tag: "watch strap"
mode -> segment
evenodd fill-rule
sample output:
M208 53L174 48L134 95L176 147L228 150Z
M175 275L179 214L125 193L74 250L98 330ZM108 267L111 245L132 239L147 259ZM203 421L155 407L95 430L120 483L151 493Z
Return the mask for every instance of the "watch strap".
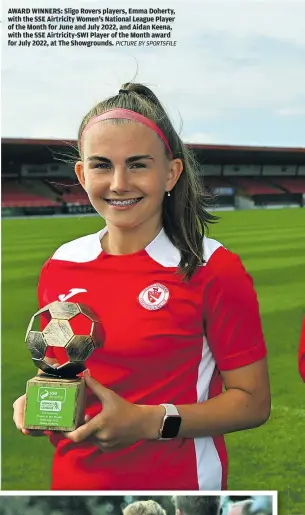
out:
M159 404L165 408L165 416L180 416L179 412L175 405L171 404L165 404L161 403L163 404Z

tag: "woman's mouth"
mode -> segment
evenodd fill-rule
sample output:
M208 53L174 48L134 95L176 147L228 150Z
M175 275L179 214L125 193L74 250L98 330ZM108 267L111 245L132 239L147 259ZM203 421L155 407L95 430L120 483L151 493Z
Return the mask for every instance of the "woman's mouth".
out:
M117 207L128 207L132 205L136 204L144 197L137 197L139 198L127 199L105 199L106 202L110 205Z

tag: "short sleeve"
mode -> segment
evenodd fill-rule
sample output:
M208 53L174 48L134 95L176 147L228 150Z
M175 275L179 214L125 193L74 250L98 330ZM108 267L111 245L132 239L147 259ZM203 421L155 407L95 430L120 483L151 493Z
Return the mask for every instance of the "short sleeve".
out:
M204 294L204 306L205 328L207 341L219 370L226 371L249 365L265 357L267 353L262 329L257 296L253 286L253 281L251 277L246 271L239 257L222 247L210 259L206 266L211 275Z
M298 360L298 364L299 372L303 381L305 382L305 317L304 315L303 321L303 325L301 330L301 334L299 347Z
M45 306L49 303L48 300L48 276L49 274L50 258L42 267L39 279L37 292L38 294L38 300L39 310ZM46 326L48 322L46 315L43 312L40 316L40 330L42 331ZM52 348L48 347L46 352L46 356L51 358L55 357Z

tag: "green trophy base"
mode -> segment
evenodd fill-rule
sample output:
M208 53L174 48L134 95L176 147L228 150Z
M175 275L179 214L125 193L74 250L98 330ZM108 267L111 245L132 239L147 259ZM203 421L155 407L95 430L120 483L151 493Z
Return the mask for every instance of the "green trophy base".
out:
M85 383L84 379L78 377L74 379L55 378L45 374L40 374L28 381L26 391L26 401L24 425L24 429L59 431L73 431L83 423L85 392Z

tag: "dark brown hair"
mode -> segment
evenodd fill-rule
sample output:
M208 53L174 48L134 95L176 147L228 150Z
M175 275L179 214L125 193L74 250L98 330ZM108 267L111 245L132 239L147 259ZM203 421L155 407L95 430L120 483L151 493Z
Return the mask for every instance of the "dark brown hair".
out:
M165 109L152 91L144 85L135 83L126 83L120 87L124 91L97 104L84 118L80 126L78 136L78 151L82 159L81 138L83 130L91 118L113 108L123 108L137 112L153 121L162 131L166 137L173 153L173 159L178 158L182 160L184 169L169 198L166 194L163 203L162 220L165 233L173 244L180 252L181 259L179 265L179 269L188 281L199 266L203 264L203 239L209 223L217 222L218 217L211 214L206 209L212 205L213 197L204 190L200 176L200 168L192 151L185 146L173 126ZM127 120L110 120L114 123L123 123ZM164 149L168 158L171 158L164 144Z
M218 515L220 512L220 496L179 496L178 495L173 497L174 506L181 511L181 515Z

